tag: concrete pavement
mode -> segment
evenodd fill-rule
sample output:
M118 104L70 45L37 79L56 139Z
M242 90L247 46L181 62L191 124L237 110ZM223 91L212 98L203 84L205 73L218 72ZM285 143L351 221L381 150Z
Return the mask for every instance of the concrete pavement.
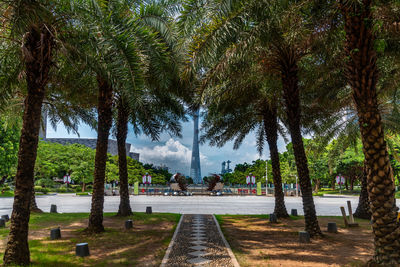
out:
M268 214L273 212L274 204L274 198L263 196L160 196L130 196L132 209L144 213L146 206L152 206L154 212L163 212L187 214ZM38 205L43 211L48 212L51 204L56 204L59 212L65 213L90 212L91 196L76 196L72 194L60 194L56 195L45 195L36 197ZM314 201L316 206L317 215L326 216L341 216L340 206L345 206L347 211L346 201L351 200L354 211L358 202L358 197L339 197L314 197ZM117 212L119 204L119 196L105 196L104 212ZM297 208L299 214L303 215L302 202L300 197L286 197L285 199L288 212L292 209ZM13 198L0 198L0 215L6 214L10 215L12 210Z

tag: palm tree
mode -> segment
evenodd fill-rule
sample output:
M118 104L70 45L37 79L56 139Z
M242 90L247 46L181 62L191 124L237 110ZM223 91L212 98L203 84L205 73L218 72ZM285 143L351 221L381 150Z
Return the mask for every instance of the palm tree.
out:
M2 35L10 40L16 40L22 44L20 54L24 68L27 91L25 102L22 127L20 141L18 165L15 181L16 182L13 209L9 236L6 249L4 255L4 264L28 265L30 261L30 257L27 237L28 235L28 226L30 211L29 206L31 199L33 184L33 177L34 165L36 157L42 104L46 93L46 88L53 59L54 51L56 48L55 37L55 10L51 10L46 1L18 1L16 2L3 3L1 6L1 12L6 14L7 19L3 21L3 27L7 29L2 31Z
M268 76L268 73L264 73L262 64L252 62L259 62L258 54L253 54L244 59L240 57L236 62L234 58L226 68L219 67L217 71L218 75L207 80L210 88L209 92L218 88L218 93L204 99L208 107L208 110L203 127L206 132L202 139L209 139L211 144L222 146L230 140L235 139L234 149L238 149L246 135L250 132L256 130L258 139L257 142L258 149L261 155L266 140L269 146L275 192L275 204L274 213L279 217L289 217L285 206L280 166L279 155L277 144L278 132L285 136L281 127L278 122L278 116L281 117L282 113L278 108L279 98L273 89L277 87L277 81ZM238 65L249 71L238 73L236 67ZM258 79L258 76L263 76L264 80ZM244 92L246 92L246 98L242 97Z
M305 153L301 130L301 118L302 114L300 101L299 68L302 59L310 49L314 40L318 39L321 33L316 33L319 12L311 12L312 14L317 13L314 18L307 15L313 6L307 3L292 1L261 1L243 1L231 2L216 12L209 20L208 26L199 31L192 45L191 60L194 66L212 66L218 61L220 66L229 64L232 58L243 57L251 51L257 51L263 57L262 61L264 68L272 75L279 75L281 84L281 90L285 108L287 126L290 132L302 194L305 219L305 227L311 236L321 235L314 204L306 154ZM213 76L217 68L211 68L207 73Z
M397 252L400 246L399 239L400 231L397 222L397 208L394 194L395 190L392 171L387 148L381 113L379 109L377 90L378 77L377 56L374 45L377 32L373 28L374 22L373 11L375 2L368 0L358 1L340 1L339 3L344 22L344 28L346 35L344 50L346 58L345 63L345 74L352 91L352 96L357 113L366 166L368 172L367 183L373 224L372 224L375 241L375 254L372 261L384 265L398 265L400 261Z
M129 197L127 193L127 177L124 168L125 146L127 123L127 118L132 117L130 122L137 123L136 119L143 117L147 119L146 114L137 114L149 112L143 104L148 104L153 95L159 90L169 88L171 78L170 69L174 68L172 62L168 45L162 40L169 34L165 27L163 31L157 32L153 28L160 28L160 20L155 19L154 13L161 10L154 1L141 5L135 1L127 1L121 0L112 2L86 1L76 15L79 36L84 36L84 42L81 41L71 49L78 55L82 62L88 62L88 66L97 77L98 89L98 134L95 165L95 170L91 212L89 219L88 232L104 232L103 221L104 189L106 156L109 132L112 125L112 109L115 104L121 111L117 124L118 131L117 135L119 146L121 175L123 188L122 193L121 213L129 214ZM147 121L152 131L165 128L162 123L158 125L154 120ZM180 129L178 124L172 123L176 129L179 133ZM128 110L128 117L121 113ZM174 109L181 109L179 105ZM165 96L167 92L160 94ZM117 98L118 102L113 103Z

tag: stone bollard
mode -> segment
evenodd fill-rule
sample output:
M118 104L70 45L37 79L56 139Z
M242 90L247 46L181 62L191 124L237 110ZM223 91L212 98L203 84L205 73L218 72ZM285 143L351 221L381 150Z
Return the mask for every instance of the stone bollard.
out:
M0 228L4 228L5 227L6 221L4 219L0 219Z
M334 222L328 222L327 229L328 232L332 233L336 233L338 232L337 228L337 224Z
M298 216L297 209L291 209L291 215L294 216Z
M146 207L146 214L152 214L152 207Z
M133 228L133 221L132 220L128 220L126 221L125 222L125 229L129 229Z
M1 219L4 219L7 223L9 220L9 216L7 215L3 215L2 214Z
M300 231L299 234L299 242L302 243L310 243L310 236L308 232L304 231Z
M277 218L275 214L273 213L269 215L269 221L272 223L277 223Z
M60 239L61 237L61 232L60 228L54 228L56 229L51 229L50 232L50 239L53 240Z
M85 257L90 255L89 250L88 243L80 243L76 245L76 256Z
M50 213L57 213L57 206L56 205L52 204L50 209Z

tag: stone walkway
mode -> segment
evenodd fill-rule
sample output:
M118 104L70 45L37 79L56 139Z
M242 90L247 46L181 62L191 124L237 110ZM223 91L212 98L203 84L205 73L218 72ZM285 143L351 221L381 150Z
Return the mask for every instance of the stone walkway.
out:
M161 266L208 266L212 267L221 266L229 266L237 267L239 266L235 258L221 232L213 215L183 215L183 216L169 247L165 257Z

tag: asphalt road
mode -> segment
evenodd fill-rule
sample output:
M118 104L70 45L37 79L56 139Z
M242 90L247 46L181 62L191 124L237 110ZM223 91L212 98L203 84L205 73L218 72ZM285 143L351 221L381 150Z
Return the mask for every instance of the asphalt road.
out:
M131 206L134 211L144 212L147 206L152 206L153 212L163 212L187 214L268 214L273 212L274 202L274 197L258 196L156 196L131 196ZM59 212L65 213L90 212L91 196L77 196L70 194L60 194L56 195L36 196L38 205L43 211L48 212L51 204L56 204ZM358 202L358 197L351 197L332 196L328 197L315 197L314 200L318 216L337 216L341 215L340 206L345 206L347 211L346 201L350 199L354 211ZM117 212L119 203L119 196L105 196L104 212ZM286 206L289 213L291 209L297 209L299 214L303 215L302 202L300 197L286 197ZM13 198L0 198L0 215L6 214L10 215L12 210Z

